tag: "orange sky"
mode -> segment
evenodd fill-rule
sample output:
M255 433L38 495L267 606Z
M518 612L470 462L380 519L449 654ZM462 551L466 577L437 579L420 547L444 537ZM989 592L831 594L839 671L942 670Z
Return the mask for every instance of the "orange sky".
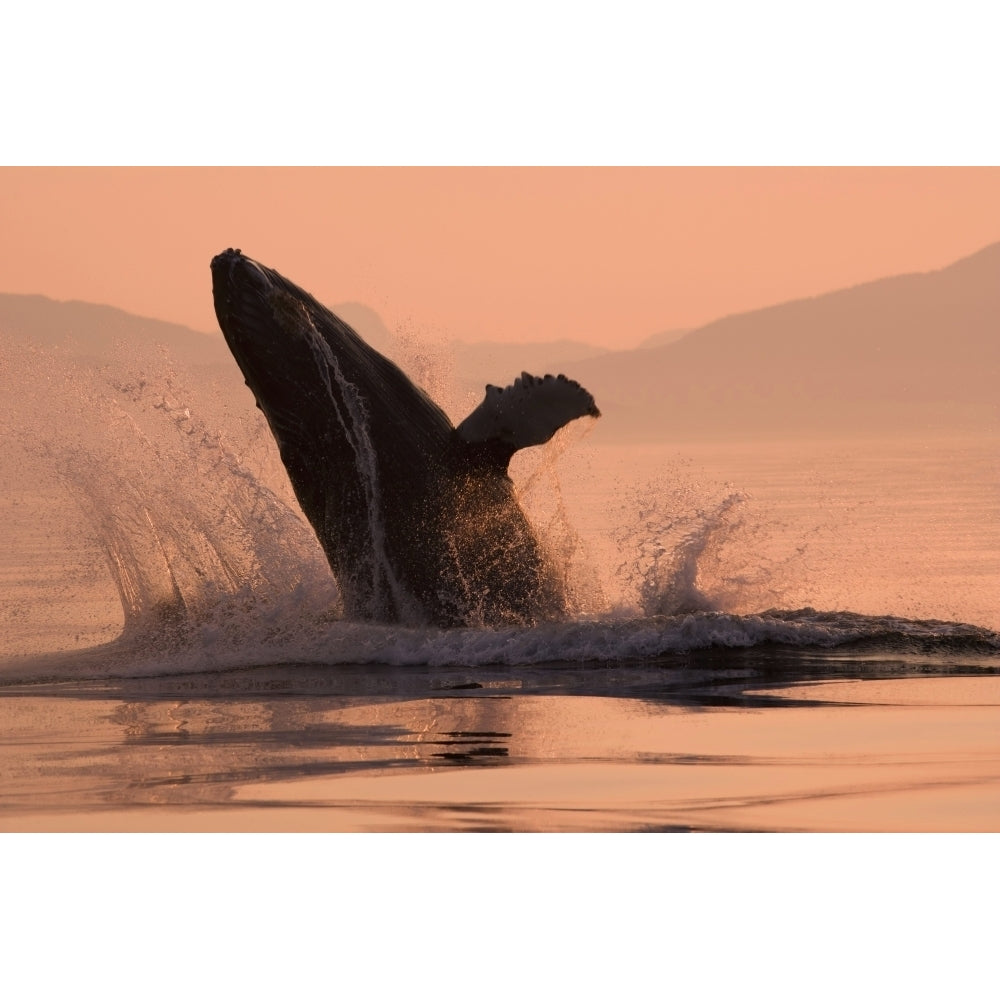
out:
M626 348L661 330L698 325L724 315L897 273L941 267L1000 239L1000 168L745 168L343 168L0 168L0 292L32 293L115 305L132 312L215 331L208 261L219 250L236 245L330 304L353 299L377 308L390 327L405 324L419 332L468 340L540 340L564 338Z

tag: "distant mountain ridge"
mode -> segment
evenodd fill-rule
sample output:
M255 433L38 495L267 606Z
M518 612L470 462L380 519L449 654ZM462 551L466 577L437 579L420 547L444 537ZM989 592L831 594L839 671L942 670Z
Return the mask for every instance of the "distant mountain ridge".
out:
M113 306L76 301L59 301L40 295L27 295L0 293L0 334L25 340L46 347L62 347L77 355L99 358L114 350L120 341L140 340L164 345L188 359L198 357L201 364L221 361L228 357L228 350L220 333L213 335L197 331L182 325L132 314Z
M692 328L677 328L659 332L646 338L637 345L637 349L642 349L656 347L675 342L690 332Z
M609 422L617 422L621 434L635 439L810 436L981 433L1000 433L997 386L1000 382L1000 242L940 270L896 276L716 320L663 347L607 353L596 363L583 360L572 372L595 395Z
M599 425L601 437L637 440L730 439L759 437L976 433L1000 433L1000 241L939 270L895 276L722 318L676 337L677 330L647 339L646 346L664 337L668 343L612 352L571 341L527 344L445 343L417 350L417 380L428 355L450 359L461 390L479 394L487 381L504 385L522 371L564 373L582 383L594 394L606 418ZM0 294L0 334L47 346L59 346L82 358L107 356L122 339L162 344L184 364L216 368L235 378L238 374L220 333L207 334L176 324L135 316L114 307L80 302L60 302L38 295ZM376 311L358 302L332 307L370 343L406 367L414 343L393 335Z

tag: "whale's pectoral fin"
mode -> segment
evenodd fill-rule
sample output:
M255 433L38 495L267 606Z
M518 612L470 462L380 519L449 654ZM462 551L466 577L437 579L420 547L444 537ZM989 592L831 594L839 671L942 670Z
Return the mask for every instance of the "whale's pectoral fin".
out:
M536 377L525 372L510 386L502 388L488 384L484 401L457 428L458 436L470 445L498 444L511 454L519 449L547 442L563 426L572 420L584 416L600 417L600 413L591 394L576 382L563 375Z

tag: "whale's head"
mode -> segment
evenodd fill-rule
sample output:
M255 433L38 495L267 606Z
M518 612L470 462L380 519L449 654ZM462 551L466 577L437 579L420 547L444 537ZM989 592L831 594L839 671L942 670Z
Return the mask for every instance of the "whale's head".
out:
M309 390L310 372L315 373L316 365L306 363L314 354L316 336L311 321L311 308L321 308L305 293L275 271L230 248L214 257L211 263L214 305L218 321L229 348L264 412L295 409L297 393Z
M313 324L313 310L322 308L307 294L273 270L230 248L215 256L211 262L214 305L219 324L229 348L281 448L297 446L305 457L298 464L316 463L319 459L314 446L323 435L309 433L309 428L319 427L326 414L330 412L329 379L325 377L320 361L323 356L322 344Z
M281 279L279 275L242 254L241 250L229 248L212 259L211 266L214 304L218 322L230 348L242 366L247 353L269 352L274 348L272 295Z

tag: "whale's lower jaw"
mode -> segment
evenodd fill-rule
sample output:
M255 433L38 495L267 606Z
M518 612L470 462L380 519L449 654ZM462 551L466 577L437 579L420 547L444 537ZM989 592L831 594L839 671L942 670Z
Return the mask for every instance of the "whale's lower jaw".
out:
M390 361L371 348L345 323L285 277L230 249L212 259L213 295L220 327L271 429L300 506L315 531L339 585L348 617L391 622L440 625L527 625L563 615L562 591L516 498L505 466L517 444L489 439L471 441L456 432L447 416ZM576 407L574 391L563 385L550 390Z

